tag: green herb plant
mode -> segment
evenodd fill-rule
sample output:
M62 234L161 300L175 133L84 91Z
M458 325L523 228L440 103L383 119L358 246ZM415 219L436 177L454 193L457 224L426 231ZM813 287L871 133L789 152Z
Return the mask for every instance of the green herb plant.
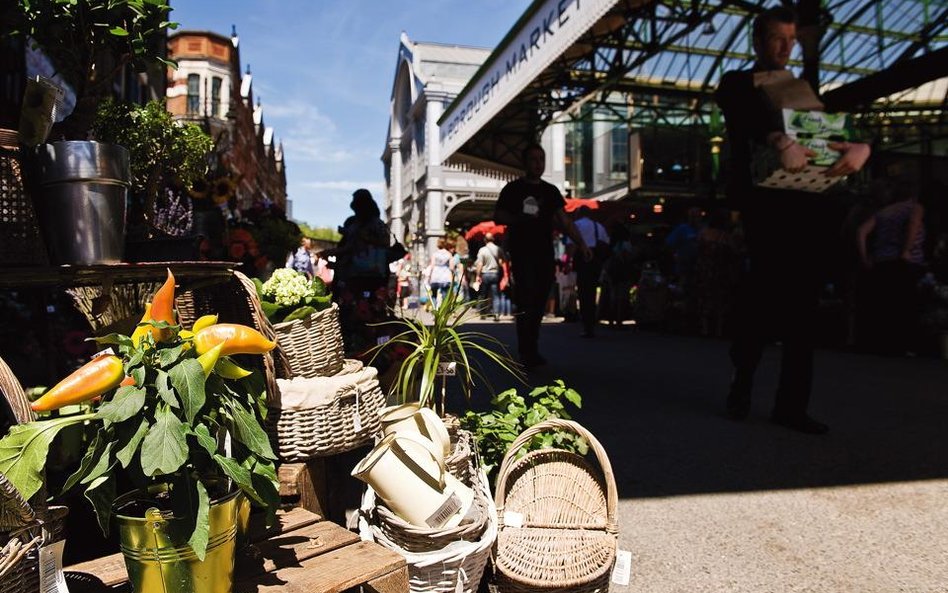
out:
M12 427L0 443L0 470L28 500L43 486L43 470L51 444L63 428L80 423L93 423L97 429L76 471L65 481L64 492L80 484L93 507L102 530L107 536L119 479L156 496L155 505L193 523L189 543L198 557L203 559L207 550L209 501L237 487L255 503L268 508L270 522L279 504L278 481L274 462L276 458L261 423L266 410L264 382L254 374L240 379L225 378L232 375L217 363L226 359L197 358L190 333L166 322L142 321L156 328L170 330L170 337L157 343L148 331L137 347L130 337L114 333L95 340L108 345L122 359L126 380L123 385L104 394L88 413L38 421Z
M266 283L254 278L254 281L263 311L271 323L289 322L298 319L302 319L331 306L331 295L325 283L319 278L308 279L306 275L289 268L282 268L274 271Z
M198 125L177 123L167 110L164 100L153 100L144 105L119 102L109 98L101 103L96 114L93 133L97 140L121 145L129 150L133 193L143 199L142 209L145 224L154 228L156 214L155 210L159 191L170 183L179 183L186 191L198 179L206 174L208 166L207 158L214 146L213 140Z
M499 393L491 399L492 410L485 412L468 411L460 420L462 427L473 433L485 471L490 474L499 467L510 446L518 436L528 428L550 418L572 419L567 410L567 403L581 409L581 395L558 379L551 384L534 388L524 397L513 388ZM570 432L548 431L535 436L518 454L518 458L529 451L545 448L557 448L585 455L588 450L588 443L581 437Z
M434 408L439 414L444 415L447 375L459 376L463 395L470 400L476 380L490 384L481 368L480 358L496 365L522 382L524 375L519 364L512 359L504 345L493 337L482 332L466 330L461 326L478 316L482 304L475 300L464 300L453 290L449 290L439 305L431 310L432 324L427 324L420 318L404 317L379 324L392 327L397 333L388 341L375 348L375 357L385 348L406 348L408 353L398 368L396 377L389 392L402 402L418 401L420 405ZM436 402L437 380L441 376L441 402Z

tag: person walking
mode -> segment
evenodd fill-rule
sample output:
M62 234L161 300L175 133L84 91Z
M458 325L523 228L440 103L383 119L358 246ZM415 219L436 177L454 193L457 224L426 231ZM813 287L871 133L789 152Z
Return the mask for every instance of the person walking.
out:
M593 338L597 319L597 291L604 263L610 256L610 238L604 226L590 217L591 209L587 206L583 206L578 209L578 217L574 224L586 244L592 250L593 256L589 260L581 257L575 259L576 281L580 311L583 329L580 337Z
M302 237L300 241L300 245L295 252L291 253L287 259L285 267L296 271L305 274L308 279L312 279L315 273L312 259L313 254L311 253L312 245L311 240L307 237Z
M495 242L494 235L489 232L485 234L485 245L478 250L475 262L475 277L478 288L479 297L485 297L491 313L495 321L500 319L501 311L501 298L499 286L502 272L502 263L505 258L503 251ZM487 305L482 310L482 316L486 315Z
M810 417L807 412L812 387L815 315L819 291L820 245L815 239L800 236L811 225L810 218L820 212L821 195L799 191L754 187L751 173L751 159L755 149L777 151L783 169L792 172L802 171L813 153L782 132L780 113L773 109L755 84L755 73L785 70L796 41L796 20L793 11L784 7L773 7L759 14L753 22L752 39L756 61L751 69L724 73L714 97L724 114L731 154L728 194L742 213L749 263L748 271L741 292L731 353L734 373L727 399L727 413L733 420L743 420L749 416L754 375L768 339L779 338L783 344L779 383L771 419L775 423L803 433L820 434L827 432L827 425ZM843 176L860 170L869 156L869 145L857 143L831 143L828 147L840 153L840 158L824 173L829 176Z
M551 290L554 276L553 230L555 223L575 241L582 258L589 260L593 254L564 210L565 202L559 188L541 179L546 167L546 153L539 144L533 143L524 149L521 155L525 168L525 175L505 185L498 199L494 215L494 222L507 225L506 239L513 285L513 300L517 309L516 324L520 362L529 370L547 363L538 350L539 332L546 302Z
M438 249L430 255L429 274L429 283L431 290L431 303L434 308L438 308L451 287L454 279L455 262L454 257L448 249L448 240L443 237L438 240Z

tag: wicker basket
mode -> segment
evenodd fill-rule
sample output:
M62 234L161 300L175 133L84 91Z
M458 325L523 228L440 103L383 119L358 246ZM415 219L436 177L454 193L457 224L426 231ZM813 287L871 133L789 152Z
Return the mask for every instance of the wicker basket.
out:
M338 306L334 303L330 307L311 315L304 319L275 324L274 328L279 348L286 354L289 367L287 373L280 372L283 377L301 376L308 378L338 374L343 369L344 357L344 349L340 323Z
M371 442L374 434L380 430L379 411L384 405L385 399L377 380L377 370L373 367L364 367L357 361L345 361L342 368L351 372L336 375L350 377L345 387L336 392L329 402L315 407L284 409L278 405L271 405L266 422L266 429L276 450L283 461L301 461L345 452Z
M380 531L387 539L406 551L417 553L441 550L454 541L464 541L475 542L479 540L487 528L490 513L488 506L494 506L489 494L478 487L474 491L474 501L462 524L451 528L429 528L416 526L400 518L379 499L374 510L375 523Z
M472 486L479 465L476 460L474 438L470 431L459 429L451 435L452 447L451 454L445 458L445 465L447 470L465 485Z
M504 459L498 474L495 499L500 519L495 555L497 588L501 592L571 591L589 593L608 591L611 568L615 560L618 528L616 516L617 494L614 477L608 457L598 440L578 423L553 418L532 427L515 439ZM548 449L530 452L520 459L516 459L517 452L536 435L551 430L565 430L586 438L596 456L602 472L598 471L580 455L562 450ZM513 518L513 513L518 513L518 526L507 525Z
M21 171L19 140L17 131L0 129L0 265L46 265L48 260L44 244L40 235L36 217L32 202L24 187Z
M474 593L478 590L497 532L497 512L490 499L487 477L481 472L478 481L479 495L487 501L488 518L486 527L477 541L455 540L441 549L424 552L413 552L402 547L387 537L378 524L376 497L371 487L367 488L361 506L359 520L360 535L364 541L374 541L385 547L401 554L407 561L409 573L409 588L412 593Z

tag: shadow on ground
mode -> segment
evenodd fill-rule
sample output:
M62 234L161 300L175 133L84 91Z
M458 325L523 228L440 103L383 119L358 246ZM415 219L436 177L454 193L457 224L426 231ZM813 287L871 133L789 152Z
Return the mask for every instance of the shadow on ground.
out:
M730 373L726 341L638 331L619 331L602 328L595 339L580 339L577 324L543 324L540 349L550 364L529 376L531 385L541 385L560 377L582 394L585 406L575 417L601 440L614 467L620 498L656 497L689 494L819 487L948 477L948 362L929 358L890 358L835 351L818 351L811 413L832 427L828 436L805 436L768 423L779 359L777 348L769 348L758 372L751 418L739 424L722 415ZM496 337L515 350L514 326L509 323L477 323L470 326ZM514 386L513 379L493 370L488 374L497 387ZM476 409L487 409L489 394L481 390L471 404Z

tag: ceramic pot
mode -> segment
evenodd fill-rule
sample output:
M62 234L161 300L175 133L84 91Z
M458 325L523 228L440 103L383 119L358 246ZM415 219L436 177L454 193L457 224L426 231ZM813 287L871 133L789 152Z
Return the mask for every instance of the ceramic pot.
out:
M383 408L380 412L380 421L383 435L396 434L411 434L420 435L430 440L435 446L436 450L441 451L442 459L448 457L451 452L450 436L442 420L432 409L420 406L416 403L409 403Z

